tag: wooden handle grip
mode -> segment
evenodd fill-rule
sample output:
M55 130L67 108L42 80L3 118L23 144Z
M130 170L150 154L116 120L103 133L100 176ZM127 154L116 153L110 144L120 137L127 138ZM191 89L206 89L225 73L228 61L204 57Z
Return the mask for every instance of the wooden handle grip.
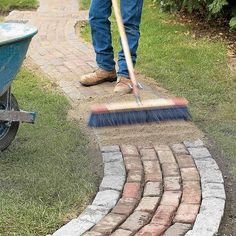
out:
M133 86L133 91L135 96L138 96L138 84L135 76L133 63L132 60L130 50L128 43L127 36L125 30L125 29L121 15L120 8L119 8L117 0L112 0L113 7L117 23L118 28L120 35L124 53L129 73L130 78Z

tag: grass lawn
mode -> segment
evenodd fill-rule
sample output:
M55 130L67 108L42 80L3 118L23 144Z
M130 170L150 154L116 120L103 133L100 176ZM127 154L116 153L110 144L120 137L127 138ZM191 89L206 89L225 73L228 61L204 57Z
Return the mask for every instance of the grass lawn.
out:
M80 10L85 10L89 8L90 2L89 0L78 0L79 2Z
M23 69L17 77L13 87L13 91L18 100L21 109L38 112L35 125L25 124L21 124L17 137L9 149L0 154L0 210L1 214L0 221L0 235L5 236L15 235L20 236L44 235L51 233L70 218L78 214L88 203L96 191L96 187L98 179L95 173L96 167L94 155L90 144L79 128L77 123L67 121L67 113L70 106L65 97L52 90L50 84L43 79Z
M0 12L6 12L14 8L14 9L17 8L21 9L22 8L36 8L38 5L38 1L36 0L1 0L0 3Z
M138 58L137 69L141 72L151 77L164 87L168 89L177 96L185 96L190 102L190 109L193 115L194 122L221 146L225 152L227 157L236 162L236 150L235 146L236 142L236 83L235 76L232 75L227 65L227 46L222 42L216 42L206 39L197 39L191 36L191 29L177 22L175 18L168 14L160 12L158 7L153 7L152 0L145 0L142 21L140 46L138 52ZM118 36L117 30L112 16L114 50L116 54L119 49ZM82 33L85 39L90 41L90 34L89 27L87 26L82 28ZM234 164L231 169L236 179L236 165Z

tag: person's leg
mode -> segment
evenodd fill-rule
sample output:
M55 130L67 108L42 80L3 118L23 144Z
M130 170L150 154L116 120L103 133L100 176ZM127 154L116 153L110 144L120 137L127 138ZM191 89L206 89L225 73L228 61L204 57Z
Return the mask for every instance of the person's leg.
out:
M137 51L140 34L139 27L140 29L141 16L143 4L143 0L121 0L121 12L127 36L131 54L133 63L135 66L136 62L137 55L136 53ZM118 63L119 67L118 76L129 77L129 75L125 58L123 50L122 49L119 53Z
M109 18L111 14L111 9L112 5L111 0L92 0L91 3L89 13L89 21L91 29L93 45L96 53L96 60L98 67L105 70L110 71L114 70L115 66L111 35Z
M86 86L90 86L98 84L107 81L115 81L117 76L116 74L114 58L112 44L109 18L111 14L111 0L92 0L89 13L89 21L91 28L92 37L94 49L96 53L96 61L99 68L95 72L86 74L81 76L79 80L82 85Z

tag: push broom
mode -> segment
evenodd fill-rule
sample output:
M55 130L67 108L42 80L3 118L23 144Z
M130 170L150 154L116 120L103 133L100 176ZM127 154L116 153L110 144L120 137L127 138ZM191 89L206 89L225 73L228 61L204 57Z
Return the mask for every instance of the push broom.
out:
M128 102L124 103L115 103L99 105L94 105L91 109L91 113L89 117L88 126L93 127L115 126L122 125L128 125L142 123L154 122L158 122L168 120L187 120L191 118L191 116L187 108L188 101L184 98L166 99L161 98L159 99L151 99L142 101L139 94L139 85L137 81L135 76L133 63L131 57L130 51L126 34L123 22L117 0L112 0L115 15L119 31L125 57L132 85L132 90L135 97L135 101Z

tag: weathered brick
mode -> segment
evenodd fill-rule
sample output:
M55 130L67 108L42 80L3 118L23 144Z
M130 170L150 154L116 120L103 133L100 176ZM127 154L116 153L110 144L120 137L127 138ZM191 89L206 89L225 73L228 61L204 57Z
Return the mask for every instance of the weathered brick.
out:
M183 168L179 170L181 170L181 172L182 180L185 181L199 181L200 179L198 172L196 168Z
M104 164L106 162L122 161L123 161L121 152L105 152L103 153L102 154Z
M118 176L124 176L126 175L125 166L124 168L124 163L121 161L118 161L114 162L109 162L105 163L104 168L104 176L109 176L113 175Z
M187 182L183 182L183 193L182 197L181 202L185 203L194 204L200 204L201 200L201 191L200 182L198 181L185 181Z
M130 170L128 173L127 179L126 182L128 183L133 182L137 182L141 183L143 178L143 170Z
M113 233L112 232L111 236L131 236L132 234L132 232L128 230L118 229Z
M113 190L104 190L106 191L102 191L98 192L92 204L93 205L101 206L106 208L110 209L114 207L120 195L120 192Z
M149 182L147 181L154 182L159 182L157 181L161 182L162 180L162 175L159 163L158 161L143 161L144 170L145 176L145 182Z
M177 161L180 168L184 168L195 167L195 165L194 161L191 156L192 155L180 155L176 156Z
M137 231L145 225L147 224L151 216L148 212L135 211L134 213L130 215L127 219L120 227L120 228L132 231L132 232L136 232Z
M158 156L161 164L168 163L176 163L175 157L174 156L172 152L173 151L158 151L157 154L158 152Z
M157 156L155 150L153 149L141 149L140 152L142 160L157 160Z
M180 176L178 165L175 163L166 163L162 164L162 169L164 177L176 176Z
M155 224L156 225L152 224L149 224L145 226L135 235L140 236L159 236L163 235L164 231L166 230L167 226Z
M185 223L193 224L194 223L199 210L199 205L197 204L187 204L181 203L177 211L176 215L174 219L174 222Z
M168 226L171 224L174 215L177 207L173 206L160 205L157 209L157 210L154 215L151 222L153 224L158 224Z
M122 214L127 216L131 214L135 208L137 203L137 199L133 198L121 198L118 202L116 206L114 207L112 211L113 213Z
M116 228L118 226L126 219L126 216L124 215L122 215L111 213L106 216L98 223L93 227L91 231L93 231L101 233L104 235L107 235L112 233Z
M160 204L162 205L173 206L177 208L179 204L181 196L181 192L179 191L165 191L162 197L161 203Z
M136 182L132 183L126 183L124 187L123 193L123 197L126 198L131 198L140 199L141 195L141 184L139 183L135 183Z
M202 140L198 139L197 140L189 141L184 141L184 143L187 148L198 147L203 147L204 146L204 142L203 144Z
M84 234L82 235L85 236L102 236L102 234L98 232L94 232L90 231L92 232L87 232Z
M188 150L193 158L195 159L199 159L203 158L203 159L207 158L211 158L211 154L209 152L207 148L203 147L200 147L196 148L188 148Z
M175 144L171 146L172 149L175 154L179 155L188 154L188 152L184 144L180 143L179 144Z
M161 183L162 182L147 182L145 185L143 196L145 197L160 196L162 190Z
M53 236L57 236L74 235L82 235L84 233L92 227L93 227L94 223L85 221L82 221L77 219L73 219L68 223L63 226L54 233Z
M125 166L127 171L142 171L143 169L141 162L142 161L135 161L129 160L131 161L125 161Z
M137 208L135 209L138 211L143 211L150 212L150 213L154 212L157 206L159 201L159 197L143 197L140 202Z
M87 208L79 215L78 219L84 221L93 222L91 223L96 223L101 220L104 216L108 214L109 210L109 209L102 207L94 205L89 205L91 206L87 206Z
M115 190L120 191L124 188L123 187L125 181L125 177L123 176L104 176L104 177L100 185L99 189L100 191L107 190Z
M164 236L181 236L185 235L191 228L192 226L193 225L189 224L176 223L174 224L168 228L166 232L165 231Z
M121 145L122 154L125 156L139 156L139 153L137 148L135 147L137 146L131 145Z
M165 177L164 180L164 187L165 191L180 191L181 189L180 181L181 181L180 177Z
M202 193L203 199L208 198L220 198L225 200L226 199L225 188L224 190L224 185L220 183L206 183L202 185Z

